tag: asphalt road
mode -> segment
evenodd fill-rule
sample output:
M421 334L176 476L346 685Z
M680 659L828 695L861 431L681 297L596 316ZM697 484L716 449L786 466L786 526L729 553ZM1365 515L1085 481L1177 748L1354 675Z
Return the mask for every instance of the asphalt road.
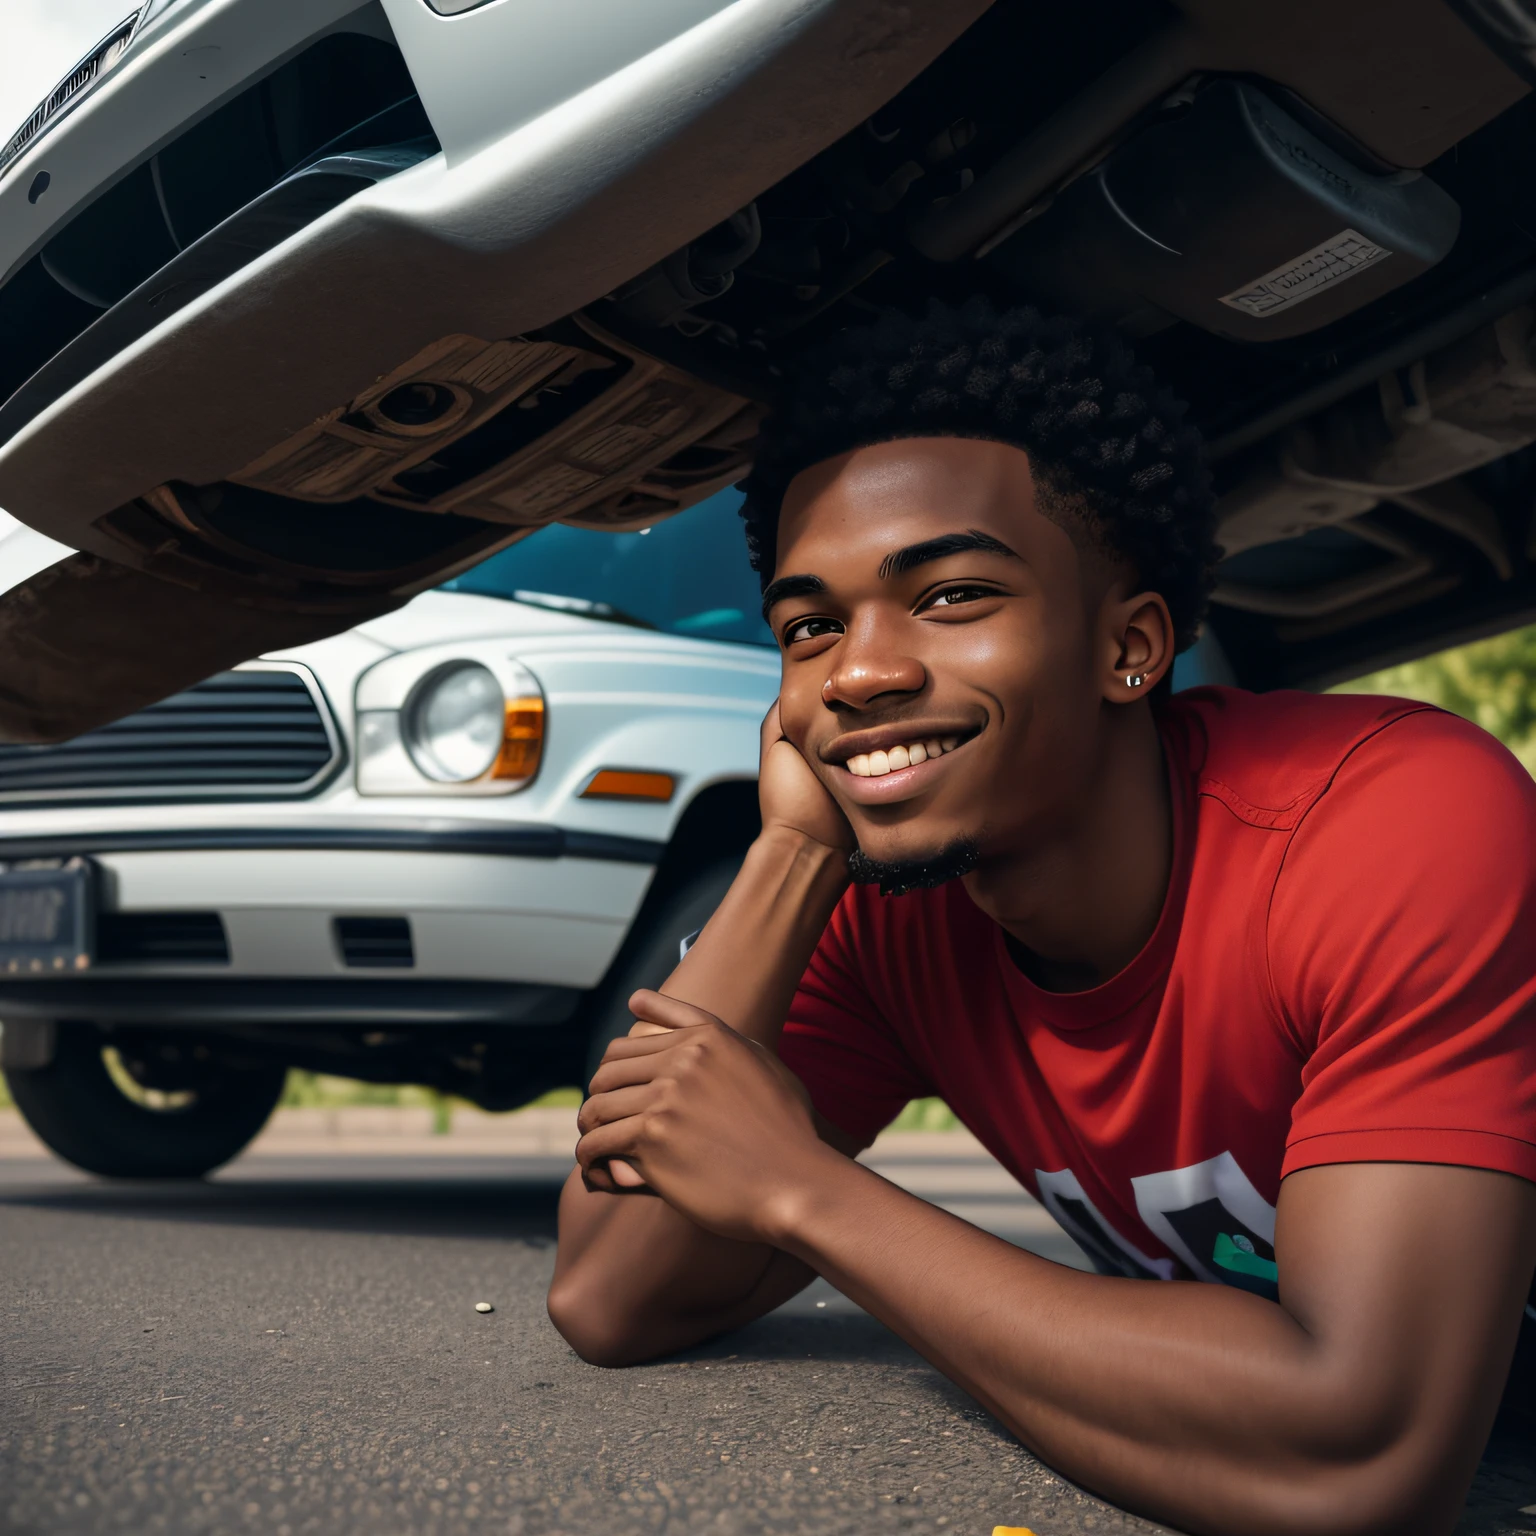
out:
M672 1362L614 1373L579 1362L544 1318L561 1158L438 1157L248 1157L212 1181L188 1188L102 1185L36 1158L0 1161L0 1530L25 1533L170 1532L346 1536L595 1536L929 1531L986 1536L995 1524L1029 1527L1040 1535L1155 1531L1058 1479L906 1346L823 1284L754 1326ZM996 1231L1065 1260L1075 1252L984 1157L887 1156L885 1172ZM1536 1450L1511 1430L1497 1434L1460 1530L1463 1536L1536 1531Z

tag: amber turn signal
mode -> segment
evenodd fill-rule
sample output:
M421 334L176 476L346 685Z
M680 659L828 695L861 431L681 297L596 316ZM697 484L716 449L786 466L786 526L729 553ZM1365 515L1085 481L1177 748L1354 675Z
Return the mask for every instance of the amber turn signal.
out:
M671 799L675 789L675 780L671 775L655 772L609 769L598 772L582 793L582 798L608 798L665 802Z
M545 726L544 700L536 695L507 700L505 707L503 744L489 777L498 780L530 780L536 774L541 757Z

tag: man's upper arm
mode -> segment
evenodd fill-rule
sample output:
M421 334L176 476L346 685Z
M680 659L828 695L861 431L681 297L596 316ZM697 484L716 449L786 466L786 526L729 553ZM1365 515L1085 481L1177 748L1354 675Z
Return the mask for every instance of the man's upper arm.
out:
M1488 1435L1509 1368L1536 1257L1536 1185L1511 1175L1476 1168L1402 1163L1361 1163L1308 1168L1283 1180L1277 1212L1276 1248L1282 1304L1313 1338L1336 1389L1329 1393L1330 1408L1315 1427L1323 1457L1378 1462L1410 1501L1446 1502L1438 1527L1430 1509L1406 1509L1402 1529L1449 1529Z
M1400 719L1357 748L1295 833L1275 889L1269 924L1270 971L1277 1003L1305 1059L1283 1172L1330 1163L1395 1160L1483 1167L1536 1180L1536 813L1536 784L1504 749L1478 729L1442 712L1422 712Z

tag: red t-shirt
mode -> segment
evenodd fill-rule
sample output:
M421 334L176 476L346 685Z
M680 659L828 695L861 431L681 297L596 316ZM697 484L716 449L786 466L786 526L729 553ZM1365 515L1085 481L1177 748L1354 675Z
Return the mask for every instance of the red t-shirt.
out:
M799 989L780 1050L829 1122L869 1139L912 1098L937 1094L1107 1272L1218 1280L1274 1296L1274 1208L1283 1176L1317 1164L1410 1160L1498 1169L1536 1181L1536 785L1510 754L1482 731L1438 709L1399 700L1200 688L1173 697L1158 716L1173 789L1176 858L1157 930L1127 969L1089 992L1050 993L1033 984L1010 958L1001 929L973 905L960 882L894 899L854 887L838 906Z

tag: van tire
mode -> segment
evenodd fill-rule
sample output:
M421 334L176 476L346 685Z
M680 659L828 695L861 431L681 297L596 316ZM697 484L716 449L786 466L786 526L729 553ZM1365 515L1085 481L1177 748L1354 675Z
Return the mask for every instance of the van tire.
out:
M720 903L740 869L745 853L740 852L706 866L680 883L632 933L599 990L588 1016L591 1022L582 1084L584 1092L611 1042L627 1034L634 1022L627 1000L639 988L659 988L679 962L681 941L703 927Z
M189 1102L176 1108L152 1108L129 1097L115 1082L103 1056L108 1039L88 1023L60 1023L52 1062L38 1069L7 1069L4 1075L13 1101L30 1128L53 1152L83 1170L107 1177L131 1179L196 1179L240 1153L263 1127L283 1092L287 1068L265 1065L243 1068L218 1063L202 1074Z

